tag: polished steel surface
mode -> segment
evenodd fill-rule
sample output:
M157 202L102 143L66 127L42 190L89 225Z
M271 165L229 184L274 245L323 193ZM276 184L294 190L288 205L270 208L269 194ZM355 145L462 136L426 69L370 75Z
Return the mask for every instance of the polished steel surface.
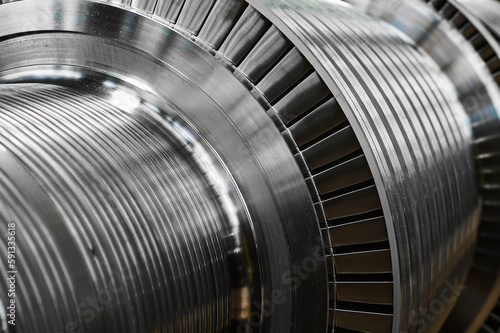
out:
M476 159L482 198L482 215L477 248L473 264L465 282L466 287L443 328L443 332L455 332L459 330L466 332L476 332L484 321L500 296L500 248L498 244L500 233L498 178L498 156L500 152L500 76L496 75L500 68L498 60L499 42L500 3L493 1L432 1L430 7L421 1L392 1L389 6L386 1L369 0L351 0L353 4L374 16L382 19L396 27L424 48L437 64L453 82L470 120L474 137Z
M443 332L453 332L458 329L462 329L467 332L477 332L481 326L487 326L488 318L494 317L496 303L500 295L500 248L499 244L500 236L500 177L499 165L500 147L500 126L497 119L496 127L489 127L489 134L477 138L476 142L482 174L483 216L479 231L478 244L472 268L466 283L470 287L462 293L454 310L443 327ZM500 89L500 4L496 1L479 0L474 2L468 1L451 1L442 4L440 9L434 3L432 7L436 8L444 19L450 22L452 26L459 30L481 57L481 63L488 71L496 86ZM451 19L450 15L459 16L462 20ZM495 92L498 99L500 95L498 88ZM500 109L496 107L498 116Z
M448 280L463 282L468 269L476 236L479 209L475 182L471 130L464 108L460 104L452 84L426 54L411 41L402 37L396 30L360 14L345 4L322 1L256 1L249 2L264 14L285 34L313 65L330 89L346 115L367 157L382 204L391 250L394 295L393 320L387 320L383 308L373 308L363 311L355 311L339 302L334 313L336 326L363 331L417 331L421 327L413 323L427 320L423 310L443 291ZM344 266L344 254L337 256L342 259L340 267L351 273L374 269L380 273L387 272L387 260L383 256L383 251L377 249L367 253L349 254ZM437 320L427 323L426 330L436 331L452 307L453 302L448 304ZM347 198L368 208L372 205L365 196ZM352 260L360 259L363 266L352 266ZM373 267L372 262L380 263L378 267Z
M256 293L260 289L259 265L252 232L243 232L249 222L237 193L227 176L221 175L217 159L198 141L189 128L174 120L172 112L159 112L137 98L136 105L132 104L134 96L114 91L118 98L131 98L126 109L120 109L102 99L62 87L5 85L2 89L1 105L2 207L1 219L3 224L17 223L19 290L17 298L19 321L16 331L33 332L50 332L80 328L85 331L135 332L160 330L173 331L221 332L247 319ZM100 305L95 310L91 301Z
M478 192L493 165L489 158L484 166L477 147L491 147L489 136L498 119L496 85L474 50L444 22L435 25L438 15L418 7L392 6L392 18L410 16L399 24L369 12L367 0L357 8L338 0L108 0L25 0L0 4L0 117L5 120L0 134L3 206L23 225L22 252L27 252L25 265L42 277L28 280L32 289L21 292L27 306L19 306L19 332L73 330L92 332L437 332L455 303L472 259L481 209ZM115 271L122 272L124 291L108 303L99 299L106 276L116 277ZM93 320L79 310L82 302L98 298ZM486 98L471 106L468 96L480 93ZM48 239L35 238L39 229L47 228ZM47 283L49 274L58 274L57 285ZM0 305L9 300L1 283ZM34 251L35 246L50 247L53 252ZM48 261L58 264L56 270L47 270ZM24 281L28 276L25 269L18 274ZM423 35L419 29L431 29L437 28ZM137 223L132 232L122 232Z
M261 284L252 291L255 295L250 312L245 319L251 330L264 329L272 332L279 328L288 331L307 323L298 316L321 317L327 313L327 289L322 245L312 204L304 182L294 161L279 133L255 99L235 78L211 56L177 33L147 18L116 7L84 1L66 1L24 2L9 4L9 10L1 11L5 36L12 35L15 39L5 38L2 46L1 67L3 83L40 82L69 86L81 90L99 91L110 82L122 81L133 89L147 92L145 99L157 107L158 103L170 104L208 142L224 163L241 192L246 210L250 216L258 252ZM54 19L50 12L53 5L59 8L61 17L78 18L70 21ZM27 14L27 21L17 20L12 26L6 19ZM38 32L16 40L16 31L26 31ZM315 268L304 275L303 262ZM134 36L118 33L131 28L132 21ZM325 327L327 321L318 319L314 325ZM299 273L301 287L297 288L294 279ZM212 82L225 83L225 89L221 89ZM270 301L272 306L272 316L268 314ZM59 33L42 32L59 29ZM25 21L34 25L27 28Z

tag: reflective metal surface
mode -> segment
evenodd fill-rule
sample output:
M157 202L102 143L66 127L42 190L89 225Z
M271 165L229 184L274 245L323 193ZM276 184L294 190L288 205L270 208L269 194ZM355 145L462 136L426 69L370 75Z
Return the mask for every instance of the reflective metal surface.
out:
M172 112L155 110L138 98L116 90L109 94L110 103L96 97L60 87L8 85L2 88L1 109L2 202L1 219L3 224L15 223L17 228L18 266L18 331L45 332L72 330L126 332L163 330L220 332L247 320L260 287L259 266L253 235L248 226L249 218L236 190L218 162L189 129L176 120ZM117 98L130 98L125 108L119 109L111 104ZM8 298L2 287L2 299Z
M494 306L500 294L500 248L496 242L500 237L500 229L498 209L498 158L500 143L500 119L500 98L499 81L496 73L500 68L498 64L498 26L497 22L500 18L500 4L495 1L431 1L429 6L420 1L393 1L389 4L385 1L374 1L352 0L353 4L374 16L382 19L396 27L421 46L454 83L460 99L469 116L473 131L478 172L480 176L483 212L474 262L465 283L466 287L443 328L444 332L476 332Z
M500 248L498 241L500 237L500 213L498 208L500 203L498 158L499 154L500 138L499 134L500 126L497 119L496 127L490 128L490 133L482 138L477 137L476 144L483 176L481 188L483 196L483 217L479 231L478 244L473 264L466 283L469 288L465 290L459 298L457 306L446 322L443 330L447 332L455 332L457 328L469 332L477 332L481 326L487 325L488 319L494 316L496 303L500 295ZM496 86L500 88L500 28L498 24L500 20L499 3L495 1L450 1L449 3L433 4L433 7L463 35L481 57L481 63L489 73ZM450 20L450 15L458 16L463 20ZM498 89L495 92L498 99L499 94ZM438 10L437 5L443 6Z
M319 230L306 186L281 136L252 95L224 68L209 55L178 34L148 19L118 8L90 2L49 1L42 3L33 1L10 4L9 11L2 11L1 22L5 22L5 36L13 34L14 39L6 39L1 48L2 83L41 82L68 86L95 94L110 84L122 82L136 91L144 91L149 95L143 98L159 108L159 102L171 105L213 147L239 188L251 221L259 254L259 264L253 274L260 275L261 283L254 279L251 294L251 311L246 313L244 328L274 330L276 326L287 331L306 323L297 321L294 311L313 317L326 313L326 278ZM26 29L25 21L20 20L7 24L8 20L19 15L27 15L34 26L28 29L38 32L27 38L20 38L22 46L16 42L15 32ZM50 14L52 6L57 7L61 16L78 19L74 21L57 20ZM302 266L304 261L314 263L314 270L304 275ZM296 288L290 277L295 277L299 272L302 276L300 288ZM135 37L118 33L129 28L132 23ZM301 302L299 306L294 306L295 299L301 299L306 292L309 301ZM45 30L66 30L73 33L44 33ZM224 82L227 88L221 89L210 82ZM326 319L316 321L319 327L326 325ZM116 96L117 101L128 105L128 101ZM273 316L267 315L271 301ZM191 331L188 326L181 331Z
M23 225L19 250L26 262L18 276L28 279L27 268L40 267L37 277L28 281L33 289L22 291L20 299L18 332L67 330L68 321L83 332L437 332L454 305L472 260L480 213L477 176L486 170L474 158L477 137L485 137L498 115L492 111L497 102L491 78L484 80L485 69L477 65L474 51L460 52L462 45L446 29L426 40L401 31L341 1L283 0L216 1L194 0L116 0L103 2L80 0L26 0L0 4L0 92L1 142L0 170L7 170L0 187L6 211ZM103 284L117 271L125 278L123 292L107 304L99 299ZM78 306L97 297L95 316L91 322ZM472 108L464 98L486 88L488 98ZM430 320L428 314L438 299L443 308ZM46 239L37 240L37 228L50 228ZM58 273L60 283L47 285L48 275ZM38 246L53 246L51 254L33 250ZM6 306L5 284L0 284L0 301ZM57 263L58 270L47 270L46 260ZM457 51L457 57L446 57L448 50ZM59 315L45 315L46 306ZM444 46L436 41L444 36Z
M472 138L464 110L460 105L451 85L418 47L391 29L344 6L330 6L326 2L310 3L290 2L286 4L262 1L254 4L259 9L270 8L269 16L292 40L317 69L331 89L348 117L368 159L382 203L390 240L394 280L394 319L392 331L416 331L420 327L412 323L427 320L421 311L445 288L445 281L457 279L459 284L463 281L473 249L478 210L472 159ZM391 328L383 325L375 313L354 313L340 309L335 313L337 325L346 328L371 331L374 326L382 327L379 331L386 331ZM449 304L439 319L426 324L428 330L436 330L453 304ZM459 223L457 216L464 218Z

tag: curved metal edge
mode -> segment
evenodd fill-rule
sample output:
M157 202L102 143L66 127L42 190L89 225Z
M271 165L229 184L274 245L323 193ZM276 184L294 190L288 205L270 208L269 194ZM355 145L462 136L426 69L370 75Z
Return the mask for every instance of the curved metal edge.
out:
M283 32L304 55L318 72L338 100L351 123L370 164L385 215L391 248L391 254L394 276L394 310L393 331L396 332L409 325L411 313L406 304L411 297L407 289L410 282L409 273L401 269L408 258L402 257L408 250L404 248L405 244L401 240L403 235L399 235L395 225L396 221L392 220L393 214L399 214L390 210L393 204L389 199L385 191L389 190L392 183L386 180L391 179L391 175L378 160L377 153L372 151L373 146L370 134L363 131L363 115L356 101L348 96L342 96L340 92L346 90L335 81L335 71L327 66L332 63L321 46L321 42L300 29L292 16L291 12L300 12L302 6L307 7L306 11L315 6L312 1L286 1L274 2L266 0L249 0L248 2L256 8ZM475 199L473 204L474 193L469 194L463 199L468 201L467 215L463 217L472 223L468 226L474 236L478 219L479 201ZM460 127L461 133L465 136L470 134L470 128L467 129L465 111L462 118L455 113L457 123ZM386 29L410 46L417 47L412 41L394 28L387 25ZM462 255L466 255L465 248L473 247L469 240L473 237L467 237L467 244L464 243ZM327 4L339 8L343 6L351 8L348 4L337 2ZM426 64L433 65L429 57L423 56ZM308 25L307 19L300 17L301 24ZM462 276L466 273L457 270L458 276ZM443 75L441 78L452 87L451 82L447 82ZM396 250L396 246L402 250L400 255ZM472 185L474 181L467 179L468 184ZM452 274L451 266L446 274ZM470 158L466 161L472 162L472 150ZM431 67L437 73L437 66ZM403 219L396 223L404 223ZM412 309L416 312L420 309ZM322 13L322 18L326 15ZM434 292L439 292L438 288ZM460 104L456 103L457 108Z
M295 306L293 320L285 313L276 313L264 322L272 321L271 331L292 327L292 331L303 331L305 323L297 319L307 309L306 315L321 318L324 312L325 320L311 321L319 331L326 330L326 271L319 227L305 183L283 139L264 112L255 112L262 107L251 97L242 97L250 94L227 69L223 68L210 56L180 35L144 16L101 3L66 1L24 1L10 4L8 8L0 10L1 21L6 23L2 35L5 40L9 35L19 33L56 30L102 36L115 43L138 49L149 57L155 58L154 62L182 71L182 76L188 79L219 106L221 115L232 122L245 139L244 145L258 161L272 195L270 202L263 201L266 192L249 189L242 192L246 202L250 203L259 243L268 247L268 255L274 258L268 264L271 269L270 284L266 294L271 295L275 288L286 288L285 294L294 295L295 304L301 303L301 310ZM245 161L232 158L229 152L239 148L227 142L226 137L217 137L221 132L210 133L209 125L214 123L214 118L194 108L188 104L180 108L186 113L186 117L219 152L241 188L255 180L249 178L252 174L239 171L246 168ZM296 273L306 259L317 258L322 254L316 271L297 288L287 284L282 273ZM171 98L163 89L154 89L144 73L141 81L143 86L163 100ZM274 215L254 205L260 203L268 207L273 200L281 209ZM119 33L127 22L134 22L134 36ZM182 58L192 56L201 61L198 68L185 69L191 66ZM19 18L33 10L43 16L38 20L23 20ZM282 247L281 236L276 237L277 228L281 229L288 245ZM263 150L261 132L265 132L266 141L272 145ZM293 253L285 263L278 257L288 251ZM49 14L56 7L60 21ZM172 64L173 56L164 51L175 52L177 64ZM213 82L226 82L227 87L222 89ZM74 20L74 18L91 18L91 22ZM207 77L213 81L209 85L206 81ZM281 225L275 224L276 220L281 220ZM133 76L142 77L136 71ZM252 113L252 122L247 118ZM282 162L287 168L280 168ZM240 158L242 152L236 152ZM105 30L98 29L106 26Z
M425 51L445 73L455 86L458 95L469 117L475 140L487 139L498 134L500 130L500 90L487 69L483 61L466 39L445 20L431 7L420 1L410 0L392 0L389 5L387 1L371 0L348 0L348 2L372 16L388 22L411 39ZM463 281L466 286L456 302L456 308L450 310L448 320L442 323L444 331L454 332L458 329L463 329L468 326L467 331L474 332L478 329L489 311L483 309L493 308L500 292L500 287L495 291L495 273L481 270L472 265L467 278ZM486 28L472 18L477 29L486 34L486 39L494 44L494 38L489 33ZM486 285L492 286L492 292L487 297L483 291L474 292L479 286L482 291ZM473 295L484 295L485 303L481 305L475 302ZM482 170L483 166L478 161L476 178L481 179ZM465 9L463 4L457 1L452 3L458 8ZM471 303L476 304L471 311ZM470 325L465 324L468 318ZM468 18L472 15L464 14Z
M358 139L370 166L382 206L391 248L396 244L396 232L389 207L389 200L386 193L382 175L383 171L379 169L380 164L377 159L370 146L370 139L366 136L366 132L357 120L357 112L352 105L355 104L348 101L348 97L342 94L338 84L329 73L323 62L316 55L303 38L305 36L299 36L297 31L283 20L283 16L279 15L279 4L272 6L260 0L247 0L248 3L254 7L276 26L299 50L313 66L332 92L342 109L345 113ZM393 286L394 300L394 311L393 332L399 332L399 321L395 318L399 318L399 314L401 310L400 302L402 297L400 285L399 262L400 260L398 251L391 250L391 259L393 271L394 287Z
M420 1L400 0L392 1L390 7L386 1L370 0L350 0L354 5L365 10L369 14L386 21L397 28L423 48L450 79L455 86L460 99L469 117L474 137L476 141L493 138L500 130L500 89L493 79L484 62L469 43L449 22L445 20L431 7ZM468 332L474 332L478 330L500 294L500 286L498 282L500 275L500 269L485 270L473 264L464 282L466 286L457 300L455 308L449 313L448 319L444 322L443 331L454 332L458 329L464 329ZM466 2L450 1L467 18L491 45L498 54L498 43L485 26L481 23L479 18L468 12ZM477 176L480 180L483 167L478 159ZM477 302L477 297L483 297L483 302ZM483 195L484 200L489 199ZM478 255L476 251L476 263Z

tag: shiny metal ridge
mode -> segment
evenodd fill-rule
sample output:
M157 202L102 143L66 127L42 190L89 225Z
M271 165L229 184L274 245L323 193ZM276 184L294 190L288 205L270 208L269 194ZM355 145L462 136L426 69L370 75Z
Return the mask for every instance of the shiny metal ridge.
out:
M474 154L474 129L456 82L419 43L389 25L339 1L202 0L142 1L28 0L0 4L0 122L2 222L19 220L19 250L24 262L19 274L27 288L19 292L19 332L57 331L78 328L85 332L414 332L437 332L457 299L450 300L432 322L425 311L452 285L460 289L470 266L476 240L480 209ZM78 309L84 301L99 298L110 278L124 288L107 303L99 301L92 321ZM0 300L8 300L2 283Z
M500 137L499 133L500 127L498 119L496 126L490 129L491 135L476 139L476 145L479 155L478 160L484 169L481 187L484 202L483 215L479 232L478 244L473 265L470 273L466 282L469 287L462 295L459 300L456 308L445 324L444 329L449 332L453 332L459 327L467 327L467 331L474 332L478 330L481 325L486 326L490 321L487 317L490 312L489 318L494 318L498 299L500 295L500 200L499 155ZM490 74L496 86L500 88L500 4L496 1L479 0L473 1L459 0L461 1L438 2L429 4L438 10L444 20L449 21L467 40L481 57L481 63Z
M421 45L452 81L469 116L474 136L476 160L482 197L482 215L477 248L474 261L465 283L466 287L443 328L443 332L476 332L485 320L500 295L500 248L497 241L500 237L498 177L498 161L500 142L500 71L500 63L498 59L500 29L497 22L500 18L500 4L496 1L428 1L427 5L420 1L377 1L351 0L353 4L370 14L391 24Z

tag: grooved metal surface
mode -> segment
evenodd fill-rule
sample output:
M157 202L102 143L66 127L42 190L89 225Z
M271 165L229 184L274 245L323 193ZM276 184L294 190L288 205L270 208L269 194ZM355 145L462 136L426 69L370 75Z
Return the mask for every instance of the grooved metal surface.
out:
M477 225L478 204L472 156L472 139L467 119L450 82L440 74L439 70L425 53L391 29L350 9L348 5L334 5L321 1L313 3L305 1L250 1L257 9L262 10L311 62L341 105L368 159L382 203L383 212L387 223L395 284L394 321L392 331L415 331L417 327L410 325L410 315L417 313L438 295L445 280L457 275L462 282L468 267L460 271L458 261L470 261ZM338 326L357 330L361 329L354 318L342 316L337 321ZM379 321L373 319L374 326L386 323L385 330L391 330L387 320ZM348 325L346 318L352 319Z
M152 331L156 330L210 332L220 332L228 329L231 298L227 246L231 244L223 225L229 222L206 173L193 159L188 143L180 141L173 132L140 109L130 115L95 97L57 87L28 86L1 90L0 141L2 145L2 223L15 222L19 231L17 241L19 261L19 312L25 314L18 326L19 331L34 332L57 331L78 323L87 330L128 331ZM86 295L85 287L91 290L88 296L100 300L104 298L106 317L85 307L86 315L80 318L76 312L80 299L75 295ZM114 283L114 293L105 289L109 283ZM37 311L39 302L44 304L44 312Z
M380 20L368 16L341 1L279 0L159 0L147 1L27 0L0 7L0 84L37 82L41 86L24 86L12 96L34 90L25 103L35 102L48 111L47 118L39 116L44 128L30 122L13 124L37 129L27 134L32 149L16 158L13 136L9 137L9 155L22 164L47 150L46 169L52 169L53 178L33 177L56 208L60 212L70 202L84 200L95 205L80 207L83 214L72 223L98 226L95 231L83 228L72 237L105 246L108 266L100 268L98 245L77 248L96 287L127 261L139 263L129 270L146 272L130 282L137 290L120 303L112 303L86 331L249 332L418 332L418 322L427 320L424 310L449 287L447 283L462 285L470 264L477 235L479 205L474 153L474 129L455 81L445 74L425 47ZM455 303L451 301L434 322L426 323L426 331L436 332ZM217 167L206 169L191 147L190 138ZM182 119L180 131L157 107L170 107ZM15 106L0 107L0 118L12 111L23 119L21 97ZM46 189L58 183L59 167L70 196L60 196L60 188ZM148 110L125 107L136 92ZM87 135L81 141L66 133L65 122ZM74 108L77 122L58 105ZM3 188L13 188L19 185L8 176ZM120 232L137 221L134 235ZM34 163L23 172L33 173L41 167ZM45 85L49 83L70 87L81 92ZM117 192L99 202L94 196ZM122 87L116 99L107 91ZM223 188L233 194L222 201ZM63 313L53 321L76 315ZM177 263L177 272L165 263ZM85 172L88 163L97 171ZM71 179L88 179L91 185Z

